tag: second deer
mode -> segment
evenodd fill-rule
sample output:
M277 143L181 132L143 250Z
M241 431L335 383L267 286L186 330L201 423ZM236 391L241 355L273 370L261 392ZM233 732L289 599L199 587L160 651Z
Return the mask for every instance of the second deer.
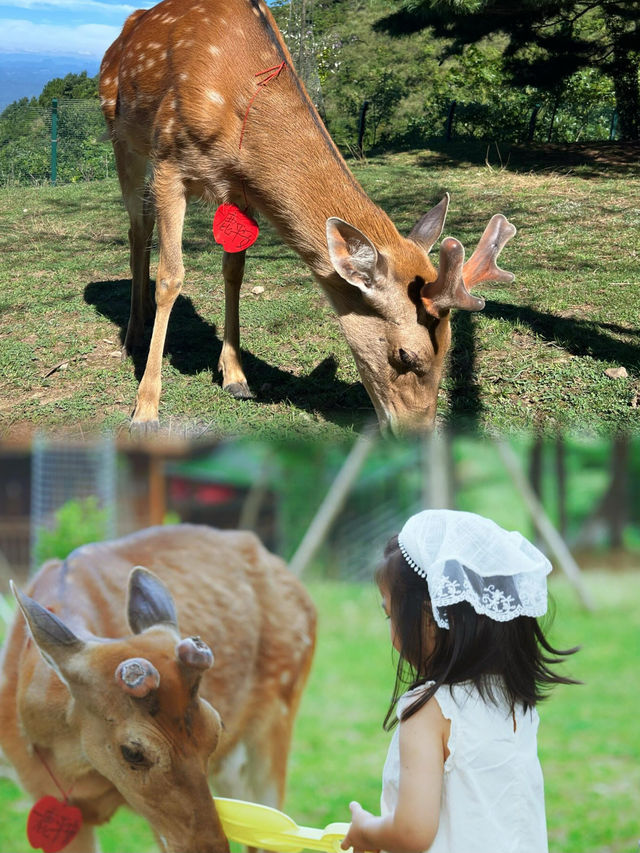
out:
M95 853L95 829L125 803L148 820L163 853L229 853L207 781L209 773L218 794L282 807L292 725L311 663L315 637L315 609L301 584L288 572L283 562L265 549L253 534L189 525L152 528L116 541L83 546L64 560L49 560L30 584L28 595L15 591L21 610L7 636L0 668L0 746L16 770L21 784L35 800L65 791L69 806L80 810L83 822L77 835L64 847L65 853Z

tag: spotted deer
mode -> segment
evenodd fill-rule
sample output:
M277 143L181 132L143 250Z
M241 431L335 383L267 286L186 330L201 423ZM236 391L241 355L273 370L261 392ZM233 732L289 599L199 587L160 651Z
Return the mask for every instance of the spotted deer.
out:
M443 231L449 195L419 220L406 238L401 236L387 215L370 200L347 167L294 70L290 54L264 0L164 0L152 9L133 13L103 59L100 74L100 98L113 145L124 201L130 217L131 311L122 354L141 345L145 321L154 315L154 306L149 287L149 254L155 214L159 239L159 257L155 288L155 318L146 366L138 391L132 424L139 431L157 428L163 350L170 313L184 281L181 242L187 200L193 196L263 214L309 267L335 311L381 425L394 431L431 429L435 420L438 389L451 336L450 313L453 308L476 312L484 307L484 300L468 293L475 284L489 280L511 281L513 276L496 267L496 257L516 230L501 214L492 218L471 258L464 264L464 248L450 237L441 243L438 272L427 255ZM219 363L224 388L237 398L252 397L240 360L239 297L245 262L245 250L223 253L222 268L225 287L224 337ZM144 180L149 161L154 175L148 187Z
M224 853L228 850L208 784L209 775L216 793L280 806L283 800L287 759L294 719L311 663L315 633L315 609L301 584L288 572L283 562L265 549L253 534L189 525L152 528L115 541L83 546L64 560L48 561L29 585L28 595L13 588L20 608L5 643L0 674L0 744L27 792L36 800L46 795L58 796L57 784L82 813L82 829L64 853L91 853L97 849L93 831L125 803L147 819L164 853Z

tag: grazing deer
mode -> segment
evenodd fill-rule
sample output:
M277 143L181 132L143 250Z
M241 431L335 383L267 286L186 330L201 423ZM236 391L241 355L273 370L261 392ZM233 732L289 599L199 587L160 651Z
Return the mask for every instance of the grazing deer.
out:
M31 583L28 596L14 588L20 609L6 641L0 675L0 744L26 790L35 798L58 794L53 779L69 796L69 803L81 810L84 825L64 853L90 853L95 850L94 827L107 821L123 802L147 819L164 853L221 853L228 850L207 781L207 768L217 792L280 807L283 798L287 757L294 719L311 662L315 635L315 610L302 586L250 532L223 532L195 524L152 528L115 541L81 547L64 560L48 561Z
M191 196L263 213L308 265L333 306L381 425L395 431L433 427L443 362L450 343L450 309L481 310L485 302L467 291L478 282L489 280L511 281L514 276L497 268L496 257L516 230L502 215L493 216L471 259L464 265L464 248L452 237L442 242L437 273L427 255L442 232L448 205L448 195L417 223L406 239L400 235L386 214L367 197L338 152L293 68L291 57L264 0L165 0L153 8L133 13L103 59L100 74L101 103L113 144L124 201L129 214L132 279L131 312L123 349L125 355L141 343L145 322L154 312L149 286L149 250L156 212L159 238L159 258L155 290L155 321L145 371L139 387L132 425L141 430L157 427L162 357L170 312L183 284L181 241L187 199ZM241 364L238 314L245 250L223 253L222 268L225 285L224 339L219 364L224 388L239 399L252 396ZM144 188L148 160L154 166L151 188Z

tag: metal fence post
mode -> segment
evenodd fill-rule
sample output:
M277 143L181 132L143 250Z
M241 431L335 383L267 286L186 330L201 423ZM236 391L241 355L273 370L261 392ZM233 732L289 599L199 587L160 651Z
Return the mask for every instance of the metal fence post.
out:
M58 99L53 97L52 102L51 125L51 168L50 172L51 178L51 184L55 187L57 178L57 153L58 131Z

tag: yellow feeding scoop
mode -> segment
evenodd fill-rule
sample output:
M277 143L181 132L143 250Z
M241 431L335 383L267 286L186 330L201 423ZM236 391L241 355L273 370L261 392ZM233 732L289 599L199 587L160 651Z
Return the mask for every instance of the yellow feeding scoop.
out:
M226 798L215 797L214 802L224 832L228 839L253 847L285 853L295 853L307 849L329 853L342 853L340 845L349 828L349 823L332 823L321 829L299 826L287 815L278 810L262 804Z

